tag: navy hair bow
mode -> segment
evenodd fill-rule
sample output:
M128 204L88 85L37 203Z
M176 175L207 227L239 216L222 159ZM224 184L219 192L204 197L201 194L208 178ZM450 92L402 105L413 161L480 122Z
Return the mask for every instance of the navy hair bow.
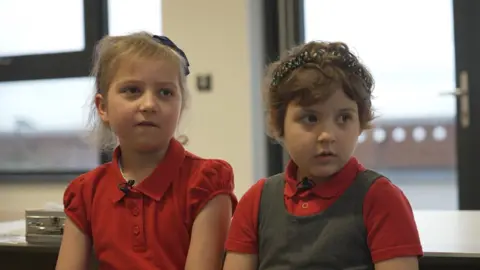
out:
M190 74L189 67L189 62L184 51L179 48L174 42L167 37L165 36L161 36L153 35L153 38L158 42L164 45L169 47L175 51L182 57L184 58L186 64L184 74L185 72L185 76L187 76Z

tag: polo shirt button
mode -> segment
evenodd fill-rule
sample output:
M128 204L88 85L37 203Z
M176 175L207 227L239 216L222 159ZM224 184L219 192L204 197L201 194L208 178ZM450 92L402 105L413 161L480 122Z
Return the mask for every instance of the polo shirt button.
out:
M138 216L139 212L139 211L138 207L134 207L132 210L132 214L135 216Z
M308 203L304 202L306 203L302 203L301 207L304 209L308 208Z
M138 226L134 226L133 231L134 235L139 235L140 231Z

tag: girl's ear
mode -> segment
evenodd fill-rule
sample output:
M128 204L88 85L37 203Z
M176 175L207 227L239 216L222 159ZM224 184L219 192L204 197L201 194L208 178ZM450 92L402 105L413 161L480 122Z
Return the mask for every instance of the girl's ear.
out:
M96 94L95 97L95 104L98 114L103 122L107 124L108 124L109 121L108 116L106 103L106 99L100 94Z

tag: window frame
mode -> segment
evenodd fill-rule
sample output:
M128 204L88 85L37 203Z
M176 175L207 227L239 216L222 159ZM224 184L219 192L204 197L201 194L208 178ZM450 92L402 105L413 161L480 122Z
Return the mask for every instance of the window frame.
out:
M85 77L89 76L93 49L96 42L107 33L108 27L108 19L107 0L83 0L84 10L84 25L85 47L83 51L47 54L38 54L8 57L0 57L0 82L9 82L25 80L52 79L79 77Z
M290 47L297 45L304 41L304 0L293 1L285 0L264 0L264 17L265 53L265 66L277 60L281 52ZM280 144L273 139L267 136L266 138L267 156L267 171L268 175L274 175L282 172L286 162L288 159L288 155Z
M456 130L457 170L458 195L459 203L459 210L480 210L480 199L476 191L480 190L480 170L478 170L478 149L480 149L480 144L478 139L480 135L480 98L480 67L478 64L480 60L480 52L478 49L480 45L480 36L478 36L480 29L480 18L478 14L480 11L480 2L476 1L470 1L452 0L454 16L455 59L456 73L456 86L460 88L460 73L464 71L468 72L469 97L468 102L469 110L470 124L468 128L462 128L460 116L460 96L456 97L457 105Z
M108 0L83 0L84 10L84 23L85 49L82 51L63 53L29 55L0 58L0 83L31 80L50 79L57 79L86 77L90 76L90 72L93 52L96 42L108 33ZM12 182L16 183L25 181L53 182L62 182L70 180L86 172L83 170L57 170L53 171L45 170L26 170L22 171L0 171L0 183ZM102 156L101 150L98 155Z

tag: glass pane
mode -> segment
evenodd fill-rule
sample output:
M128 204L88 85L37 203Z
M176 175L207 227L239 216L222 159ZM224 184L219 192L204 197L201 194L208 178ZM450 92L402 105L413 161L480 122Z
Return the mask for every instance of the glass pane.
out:
M83 0L44 0L40 1L34 0L0 0L0 35L1 39L0 46L0 57L40 54L83 51L85 47L84 26L84 17Z
M361 135L355 155L368 167L384 173L396 184L401 187L409 198L414 208L421 209L457 209L455 122L456 109L454 97L441 95L444 92L452 92L455 88L453 9L452 0L428 0L420 1L410 0L399 2L372 0L355 1L343 0L330 1L322 0L305 0L305 36L307 41L315 40L344 41L357 52L371 70L376 80L373 103L377 112L378 119L374 123L376 128ZM424 18L428 13L428 21Z
M91 143L87 141L86 122L88 115L88 99L92 96L93 82L92 78L75 78L73 79L59 79L0 83L0 107L2 112L0 116L0 165L0 171L17 171L40 170L54 171L85 170L91 169L99 164L98 151Z
M124 1L109 0L108 3L108 8L109 12L108 16L109 22L109 34L116 35L122 35L139 31L146 31L157 35L161 34L162 27L161 20L161 0Z

